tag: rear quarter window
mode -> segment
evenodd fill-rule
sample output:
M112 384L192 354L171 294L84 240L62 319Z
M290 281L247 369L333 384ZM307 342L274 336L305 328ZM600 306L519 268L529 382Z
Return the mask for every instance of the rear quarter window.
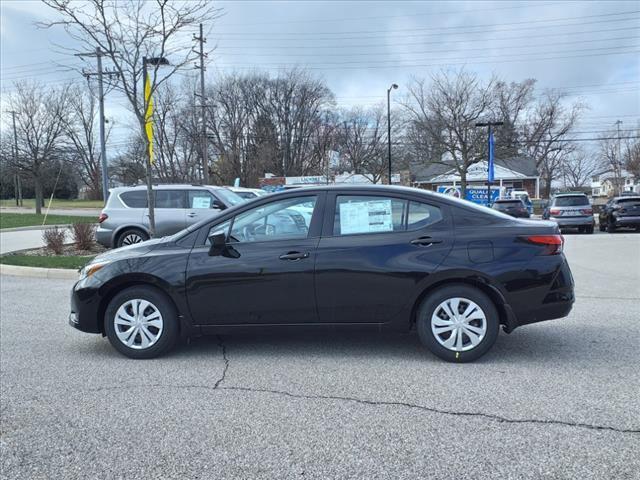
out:
M124 205L130 208L147 208L147 192L143 190L136 190L134 191L124 192L119 195L121 200Z

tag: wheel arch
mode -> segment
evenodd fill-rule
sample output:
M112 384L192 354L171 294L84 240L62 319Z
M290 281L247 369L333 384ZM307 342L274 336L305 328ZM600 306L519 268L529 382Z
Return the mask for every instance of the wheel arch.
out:
M516 326L514 315L501 292L495 287L480 277L467 276L469 277L444 278L432 283L427 286L419 293L412 306L410 317L410 324L412 329L417 321L417 314L420 306L426 297L435 291L445 286L460 285L470 286L476 288L488 296L498 311L500 324L502 325L505 332L510 333Z
M102 336L106 335L104 327L104 318L109 304L114 297L121 292L129 288L140 286L150 287L156 290L165 296L172 304L178 316L178 327L181 334L185 329L185 323L183 311L171 292L171 287L159 278L148 275L141 276L136 276L125 278L119 278L104 285L101 289L100 296L100 300L97 311L98 327Z

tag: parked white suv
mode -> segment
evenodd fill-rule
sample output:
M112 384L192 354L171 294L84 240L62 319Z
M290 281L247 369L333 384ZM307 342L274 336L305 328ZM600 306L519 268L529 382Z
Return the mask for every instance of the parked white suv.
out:
M171 235L203 219L215 216L225 209L246 201L225 187L186 185L155 185L153 189L155 197L154 207L156 234L160 236ZM96 234L97 241L108 248L117 247L138 243L149 239L149 217L147 205L147 193L146 186L137 186L133 187L120 187L111 189L109 199L99 218L99 224Z

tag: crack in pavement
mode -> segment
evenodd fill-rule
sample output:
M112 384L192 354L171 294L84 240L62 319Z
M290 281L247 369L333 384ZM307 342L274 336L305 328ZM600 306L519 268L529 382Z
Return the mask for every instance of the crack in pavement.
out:
M217 380L213 387L214 390L218 388L223 381L225 380L226 376L229 366L229 359L226 352L226 346L220 336L218 336L218 343L221 348L223 360L224 362L224 366L221 377Z

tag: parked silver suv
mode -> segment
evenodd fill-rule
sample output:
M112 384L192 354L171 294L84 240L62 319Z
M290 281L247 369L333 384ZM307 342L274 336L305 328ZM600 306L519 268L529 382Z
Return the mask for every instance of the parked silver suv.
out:
M153 187L155 198L155 216L156 234L160 236L171 235L203 219L217 215L224 209L246 201L225 187L186 185L157 185ZM99 224L96 234L97 241L104 246L111 248L142 242L149 238L149 221L146 186L137 186L133 187L120 187L111 189L108 201L99 218Z
M542 218L556 222L561 229L568 228L577 228L580 233L585 233L592 234L594 231L594 221L593 210L588 198L584 193L565 193L555 195L551 201L550 205L544 210Z

